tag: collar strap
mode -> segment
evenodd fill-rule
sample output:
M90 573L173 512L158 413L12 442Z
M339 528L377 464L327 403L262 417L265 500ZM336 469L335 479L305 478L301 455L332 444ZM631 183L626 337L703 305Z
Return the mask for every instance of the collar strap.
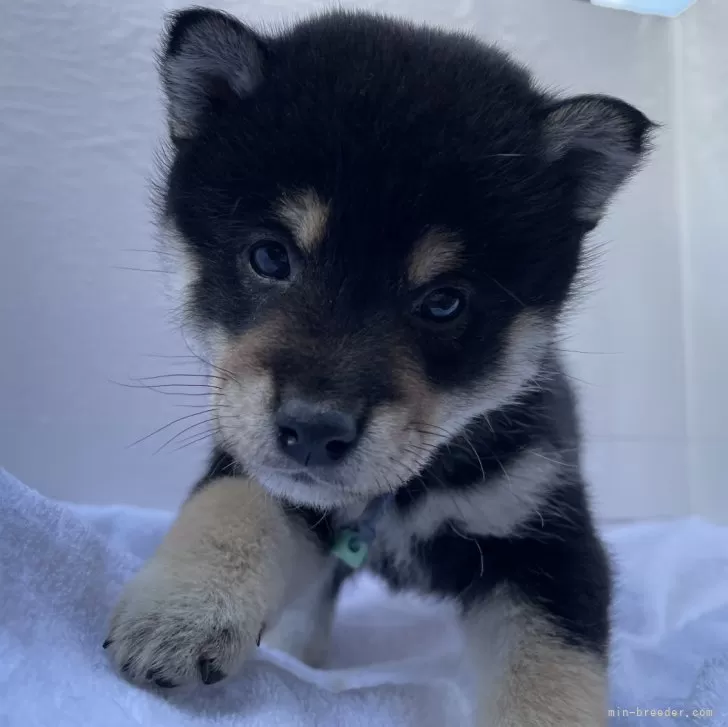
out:
M379 495L368 504L360 517L356 521L336 530L334 542L330 553L353 570L360 568L366 562L370 548L375 539L377 526L386 509L394 500L394 494Z

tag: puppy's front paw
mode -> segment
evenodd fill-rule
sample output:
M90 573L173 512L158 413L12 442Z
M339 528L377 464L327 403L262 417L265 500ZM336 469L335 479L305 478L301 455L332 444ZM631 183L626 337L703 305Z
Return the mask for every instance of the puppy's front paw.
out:
M209 685L215 683L237 670L260 638L263 616L255 605L255 599L246 599L232 589L226 591L219 583L209 583L198 570L156 558L152 560L126 588L114 614L108 638L104 643L117 667L127 679L139 683L153 683L161 687L172 687L199 681Z

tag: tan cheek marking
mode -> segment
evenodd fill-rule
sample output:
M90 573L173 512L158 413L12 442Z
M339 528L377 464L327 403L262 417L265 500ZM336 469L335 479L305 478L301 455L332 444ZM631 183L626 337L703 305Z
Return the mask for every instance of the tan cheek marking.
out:
M410 284L414 286L424 285L442 274L453 271L462 261L463 243L455 233L440 228L436 228L427 232L417 243L409 258L407 274Z
M233 374L242 373L251 373L256 374L263 373L265 369L263 354L269 351L277 341L283 340L283 328L282 321L277 318L273 318L247 331L239 336L228 338L218 353L219 364L221 368Z
M256 448L264 444L270 413L270 407L274 391L273 379L265 362L265 356L276 342L281 340L282 322L277 319L272 319L238 336L229 338L220 346L216 360L222 376L228 379L214 398L219 410L222 433L232 437L245 436L247 447Z
M315 191L311 190L306 191L284 196L280 201L277 208L277 214L281 222L288 227L293 235L298 246L305 252L313 252L321 242L324 236L329 215L329 205L321 200Z
M516 316L506 334L505 345L496 366L482 379L465 392L449 394L438 394L433 410L433 421L450 430L458 430L474 417L486 414L507 404L529 387L533 386L532 380L537 374L548 351L553 331L551 322L537 311L525 310Z
M373 415L368 437L371 457L378 458L384 456L392 463L398 463L403 471L395 474L395 479L409 477L422 467L427 453L421 449L421 443L428 440L435 431L428 425L434 394L427 383L423 373L415 363L404 353L395 354L393 369L399 395L398 401L377 407Z
M407 361L403 361L403 365L399 368L398 383L404 398L403 406L406 410L409 425L414 429L423 430L430 419L436 395L429 385L422 370Z
M524 311L515 318L507 334L507 343L498 366L487 374L482 381L463 393L446 393L430 386L420 366L405 351L395 352L394 368L400 394L400 402L386 406L387 417L401 413L397 420L404 420L411 431L419 431L421 444L433 446L451 437L474 417L484 414L509 402L522 391L538 368L546 350L550 334L549 322L536 312ZM401 429L389 424L388 439L394 443L401 443L403 438Z

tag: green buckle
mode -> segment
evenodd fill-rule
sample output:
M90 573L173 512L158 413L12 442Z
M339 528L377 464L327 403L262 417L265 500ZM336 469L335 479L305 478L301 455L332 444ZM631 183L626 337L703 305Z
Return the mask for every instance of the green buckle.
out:
M335 542L331 550L332 554L351 568L355 570L361 567L366 560L369 548L367 544L362 538L358 531L351 529L342 529L338 534Z

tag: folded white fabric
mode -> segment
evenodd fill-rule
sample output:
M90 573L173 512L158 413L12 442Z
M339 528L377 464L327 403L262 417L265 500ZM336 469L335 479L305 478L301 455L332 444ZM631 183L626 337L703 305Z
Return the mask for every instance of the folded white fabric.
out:
M468 725L468 702L458 685L462 676L461 641L449 608L410 597L390 597L375 581L364 578L345 591L337 621L331 666L325 671L312 670L283 655L262 648L241 675L225 683L195 690L160 693L133 688L114 675L101 648L109 613L121 587L153 549L170 520L169 514L121 508L102 509L74 506L47 500L0 470L0 727L92 727L236 725L240 727L373 727L433 727ZM690 520L668 525L626 526L608 534L619 568L612 704L616 725L728 724L728 530ZM648 713L662 709L683 710L682 716L663 718ZM713 710L701 717L692 710Z

